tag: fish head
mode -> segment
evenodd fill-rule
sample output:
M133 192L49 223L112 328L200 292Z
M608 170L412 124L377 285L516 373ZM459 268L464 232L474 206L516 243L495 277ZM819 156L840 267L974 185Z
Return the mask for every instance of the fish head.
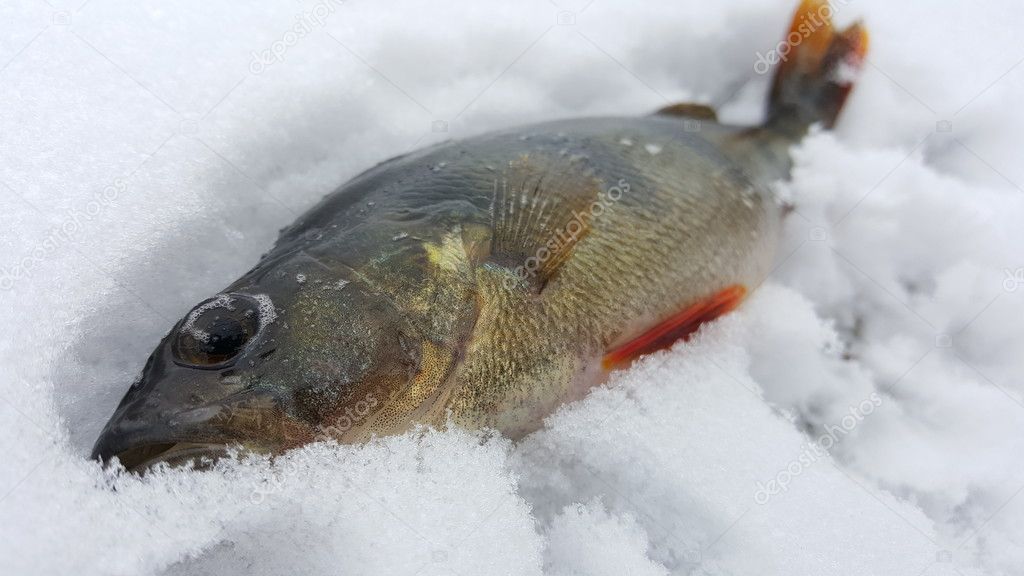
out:
M209 462L223 455L233 446L252 452L273 454L316 440L360 441L383 430L390 420L382 412L387 400L407 389L418 371L420 346L417 330L388 297L350 269L326 271L291 261L285 273L261 274L252 280L241 279L224 292L207 299L190 310L163 339L101 433L92 455L106 462L116 456L128 470L144 470L156 463Z

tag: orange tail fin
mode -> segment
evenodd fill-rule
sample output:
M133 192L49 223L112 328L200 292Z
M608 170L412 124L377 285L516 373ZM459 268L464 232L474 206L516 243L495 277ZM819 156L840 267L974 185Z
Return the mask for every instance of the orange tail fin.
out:
M768 124L780 128L797 128L801 130L818 121L828 128L833 126L853 85L853 78L862 66L868 49L868 34L862 23L858 22L842 31L836 31L831 20L836 10L832 2L824 0L803 0L794 15L787 37L769 54L766 63L779 62L770 94Z

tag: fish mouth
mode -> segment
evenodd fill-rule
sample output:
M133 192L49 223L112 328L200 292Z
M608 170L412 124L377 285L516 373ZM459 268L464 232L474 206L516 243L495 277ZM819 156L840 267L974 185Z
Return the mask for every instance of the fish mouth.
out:
M227 447L222 445L182 442L165 442L145 444L130 448L114 455L127 471L142 474L159 463L165 463L172 467L182 466L192 462L194 469L199 470L209 469L216 460L227 455Z

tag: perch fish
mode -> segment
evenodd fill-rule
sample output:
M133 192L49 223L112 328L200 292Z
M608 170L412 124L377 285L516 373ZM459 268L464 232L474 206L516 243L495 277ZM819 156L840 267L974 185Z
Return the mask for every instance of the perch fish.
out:
M558 406L582 397L613 370L689 336L701 325L737 307L771 270L783 211L768 185L790 173L789 149L814 125L833 126L867 50L867 35L860 22L840 32L832 26L827 2L806 0L798 8L790 33L774 55L779 60L762 126L735 126L719 123L712 108L691 104L672 105L649 116L555 121L438 144L382 163L341 186L283 231L276 245L245 275L190 311L163 339L99 436L92 455L105 461L116 457L127 469L142 470L157 462L180 463L219 457L229 445L270 455L326 437L352 443L425 425L494 429L514 439L536 430Z

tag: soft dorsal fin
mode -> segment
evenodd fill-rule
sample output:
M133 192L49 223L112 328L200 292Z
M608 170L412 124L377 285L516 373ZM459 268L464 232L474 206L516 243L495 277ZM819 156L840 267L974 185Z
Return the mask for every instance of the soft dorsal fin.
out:
M595 219L601 217L593 210L601 194L601 182L588 167L586 159L580 156L535 154L523 156L509 163L495 181L490 211L492 236L487 260L510 269L517 278L539 292L571 256L576 245L588 235Z
M703 120L717 121L717 115L714 109L706 105L691 103L678 103L667 106L656 111L654 115L662 115L696 119Z

